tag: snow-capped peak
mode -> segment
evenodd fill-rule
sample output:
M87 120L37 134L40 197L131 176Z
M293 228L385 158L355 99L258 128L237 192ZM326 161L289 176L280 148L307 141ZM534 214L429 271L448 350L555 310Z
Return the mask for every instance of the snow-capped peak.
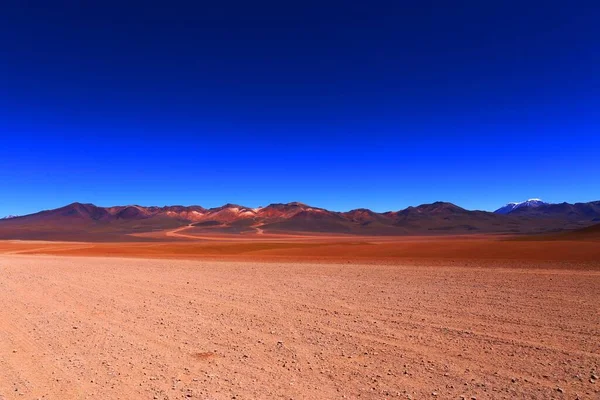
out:
M538 198L534 198L521 202L513 202L509 203L505 206L495 211L495 213L502 214L508 214L517 209L525 207L529 207L533 208L548 204L550 204L545 202Z

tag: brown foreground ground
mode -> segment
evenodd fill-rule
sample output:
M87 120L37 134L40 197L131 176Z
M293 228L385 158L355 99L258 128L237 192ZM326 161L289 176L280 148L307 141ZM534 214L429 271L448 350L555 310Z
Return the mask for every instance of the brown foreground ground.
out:
M500 399L600 399L600 288L600 241L521 241L480 238L378 240L373 239L322 239L310 241L277 241L145 243L76 243L0 242L0 356L0 399L175 399L179 398L222 399L282 398L287 399L379 398Z

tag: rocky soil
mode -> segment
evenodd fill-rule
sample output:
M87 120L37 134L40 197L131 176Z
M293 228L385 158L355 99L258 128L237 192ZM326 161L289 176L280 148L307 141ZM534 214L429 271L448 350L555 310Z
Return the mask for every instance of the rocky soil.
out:
M600 268L577 269L577 265L510 262L460 264L403 265L201 261L2 255L0 259L0 398L7 399L344 399L421 398L458 399L600 399Z

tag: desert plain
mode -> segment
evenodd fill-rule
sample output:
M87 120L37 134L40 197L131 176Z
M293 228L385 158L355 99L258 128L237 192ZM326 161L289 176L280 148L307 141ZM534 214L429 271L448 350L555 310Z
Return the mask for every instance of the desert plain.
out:
M187 237L172 234L158 241L113 243L0 241L0 399L394 399L600 399L600 241L596 238L551 237L532 240L498 236L415 237L302 236L278 235Z

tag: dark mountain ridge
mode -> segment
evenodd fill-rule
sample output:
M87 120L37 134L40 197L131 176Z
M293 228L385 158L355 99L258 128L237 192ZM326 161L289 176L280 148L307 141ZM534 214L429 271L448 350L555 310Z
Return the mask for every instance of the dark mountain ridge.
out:
M467 210L449 202L438 202L411 207L402 210L380 213L364 208L343 212L335 212L297 202L271 204L265 207L251 208L231 203L208 209L198 206L184 206L144 207L139 205L100 207L92 204L74 203L56 209L43 211L33 214L0 220L0 238L11 239L87 238L98 236L113 239L129 234L172 229L192 224L198 229L215 232L226 232L249 233L258 231L265 232L339 233L361 235L460 234L471 233L527 233L550 232L587 227L600 220L600 201L585 203L538 204L534 207L519 207L506 214Z

